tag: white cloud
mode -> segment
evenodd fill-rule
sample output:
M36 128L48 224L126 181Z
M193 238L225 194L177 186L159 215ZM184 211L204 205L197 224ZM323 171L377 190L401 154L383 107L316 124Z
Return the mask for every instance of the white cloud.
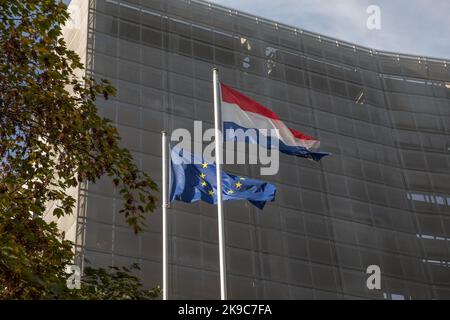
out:
M380 50L444 58L450 58L450 20L448 16L450 12L450 0L398 0L392 1L386 0L247 0L212 0L210 1L249 13L343 40ZM381 10L382 26L381 30L368 30L366 26L367 15L366 10L371 3L380 6Z

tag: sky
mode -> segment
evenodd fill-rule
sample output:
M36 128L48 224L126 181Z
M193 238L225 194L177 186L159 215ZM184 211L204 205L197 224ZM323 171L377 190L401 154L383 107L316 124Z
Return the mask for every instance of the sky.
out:
M262 17L303 29L378 50L446 59L450 59L450 0L311 0L208 0L215 3L254 15ZM366 23L370 16L366 11L371 4L380 7L380 29L369 30Z

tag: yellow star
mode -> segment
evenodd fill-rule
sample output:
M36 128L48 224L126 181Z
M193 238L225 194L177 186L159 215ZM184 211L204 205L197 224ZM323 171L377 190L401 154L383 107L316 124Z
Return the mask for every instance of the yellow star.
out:
M234 194L234 191L232 190L230 190L226 193L230 194Z
M208 168L208 164L206 162L202 164L202 166L204 169Z
M206 175L205 173L201 173L200 177L203 179L207 176Z
M238 188L238 189L242 187L242 184L239 182L236 183L236 188Z
M211 190L208 192L210 196L212 196L216 193L212 190Z
M207 184L204 180L201 184L203 187L207 186Z

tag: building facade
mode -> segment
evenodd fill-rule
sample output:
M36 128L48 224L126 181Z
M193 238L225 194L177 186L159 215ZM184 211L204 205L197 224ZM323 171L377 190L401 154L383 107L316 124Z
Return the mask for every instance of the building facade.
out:
M213 126L213 104L212 67L219 67L222 81L260 102L275 112L291 127L322 140L322 149L334 153L319 163L282 154L279 175L260 177L258 166L226 166L227 171L272 182L278 187L277 199L261 212L246 202L225 203L225 222L228 295L234 299L450 299L450 61L375 51L197 0L73 0L70 6L77 22L65 31L66 42L85 59L87 76L109 79L117 89L117 96L108 101L98 100L98 110L118 127L124 146L130 149L138 165L161 183L161 130L192 129L194 120L202 120L205 128ZM136 237L118 212L122 207L120 195L107 178L97 183L80 187L75 238L80 259L96 266L141 264L139 275L146 286L162 285L161 210L149 215L146 231ZM170 233L169 294L171 298L214 299L219 297L219 261L216 208L205 203L189 204L173 203L169 211ZM381 290L368 290L366 269L373 264L381 268Z

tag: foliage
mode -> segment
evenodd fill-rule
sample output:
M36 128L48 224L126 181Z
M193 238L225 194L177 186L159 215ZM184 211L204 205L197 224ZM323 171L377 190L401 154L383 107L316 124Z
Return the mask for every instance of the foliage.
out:
M139 270L139 266L135 264L130 268L124 267L120 268L116 267L100 268L96 269L90 268L85 268L83 278L81 284L81 290L75 292L77 298L91 300L91 299L114 300L144 300L155 299L160 295L161 291L159 287L148 290L144 289L138 278L132 274L132 270Z
M68 19L67 6L60 0L0 0L0 298L30 298L34 299L56 297L64 291L65 281L64 266L73 260L72 243L63 240L55 223L47 222L44 218L50 203L56 204L56 208L51 212L56 218L72 214L76 201L68 192L84 182L94 182L104 175L110 177L125 202L122 212L136 233L143 229L146 213L154 210L156 185L149 176L137 168L128 150L121 147L118 131L108 120L101 118L94 103L99 95L106 99L115 94L115 90L108 82L76 77L75 70L84 68L76 53L68 50L60 29Z

